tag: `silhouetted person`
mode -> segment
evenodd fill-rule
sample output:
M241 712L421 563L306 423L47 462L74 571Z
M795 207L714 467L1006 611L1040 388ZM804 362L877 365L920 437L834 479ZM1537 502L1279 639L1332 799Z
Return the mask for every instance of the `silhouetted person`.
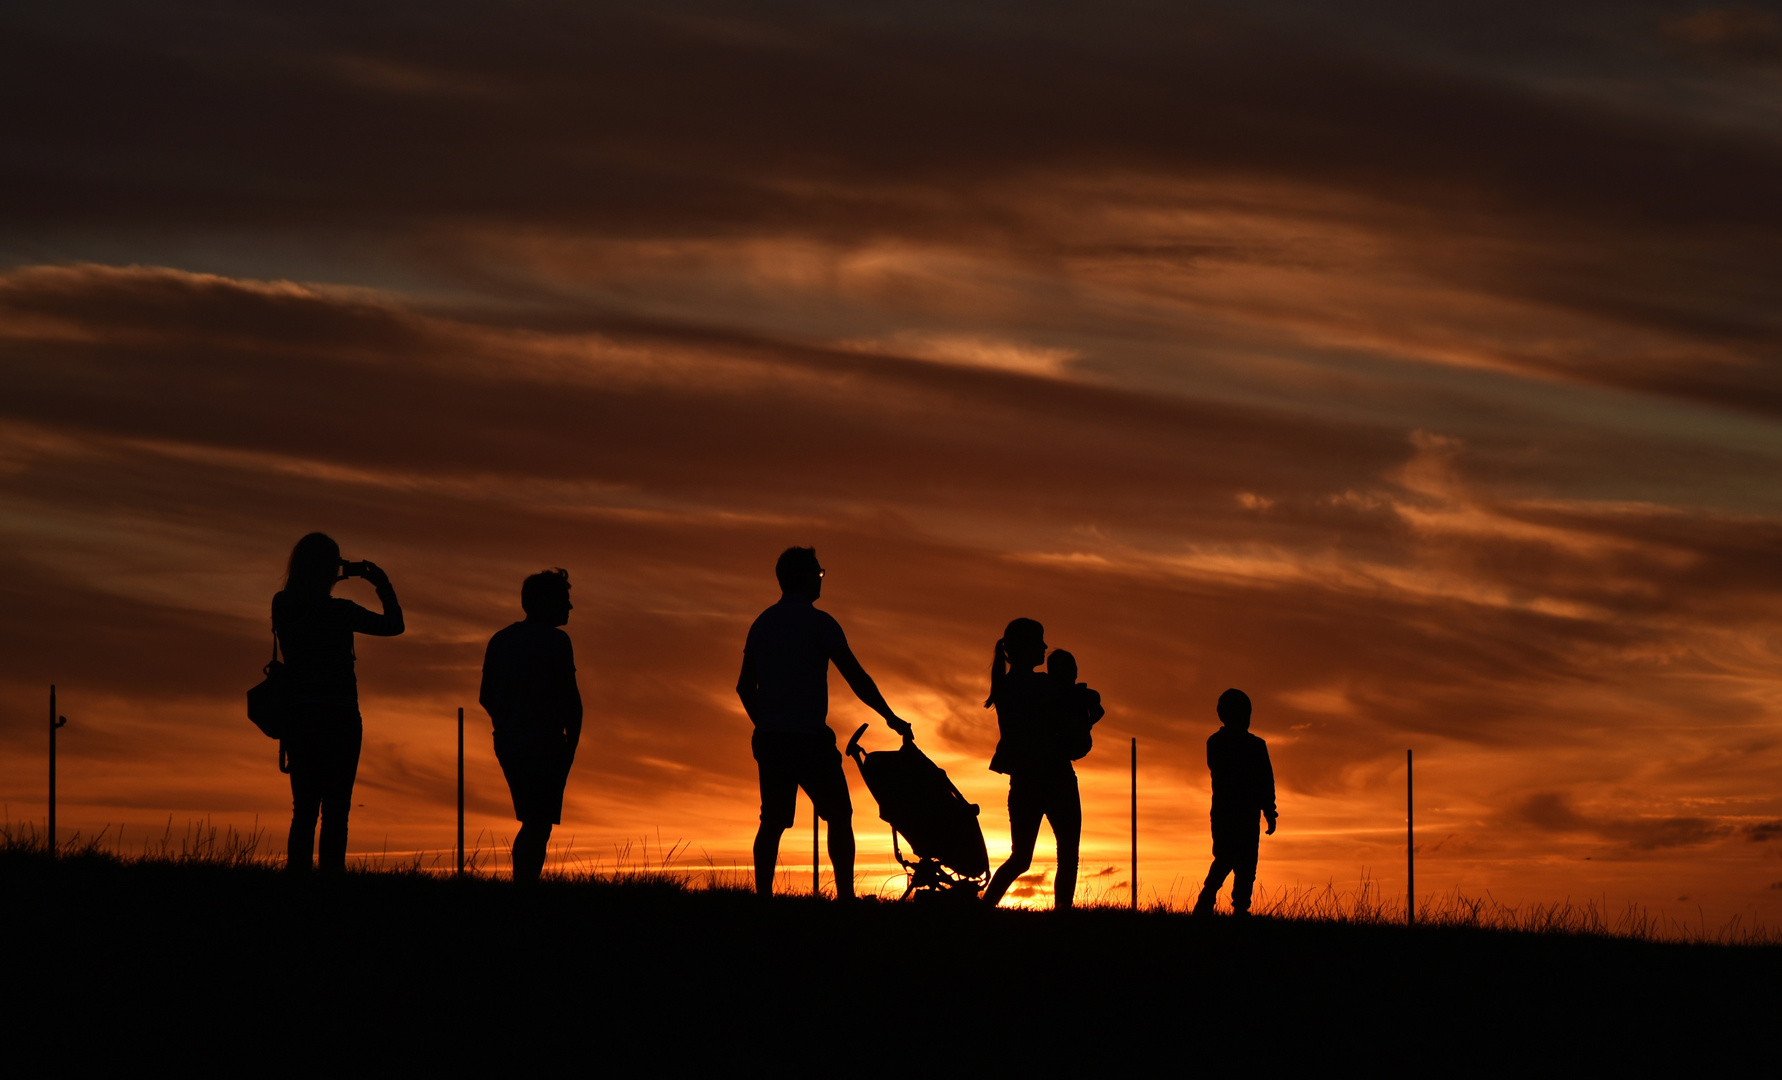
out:
M1252 709L1250 698L1238 689L1227 689L1218 700L1217 712L1223 726L1207 740L1207 757L1213 788L1211 815L1214 859L1193 912L1198 915L1211 913L1226 876L1233 875L1232 907L1235 914L1249 914L1259 855L1259 815L1267 818L1267 834L1274 834L1277 824L1274 777L1265 740L1248 732Z
M495 751L510 789L515 815L521 826L512 845L513 878L517 882L536 882L541 874L553 825L560 823L564 790L582 730L583 706L576 679L571 638L562 630L572 609L567 571L558 569L531 575L521 585L521 606L527 617L495 633L486 649L479 700L492 719Z
M832 661L859 699L881 715L893 730L908 737L912 728L895 714L853 654L838 621L813 605L820 596L824 574L813 547L791 547L781 554L775 567L783 597L755 620L748 633L737 693L754 726L751 749L758 764L761 806L759 827L753 850L758 895L769 896L782 832L793 825L798 788L804 788L819 816L829 823L828 844L839 899L852 899L855 844L851 822L851 800L834 731L827 726L829 665Z
M1000 737L989 768L1010 776L1008 803L1011 833L1011 856L994 874L982 900L994 907L1018 877L1030 868L1042 818L1050 822L1057 846L1057 871L1054 886L1055 909L1073 907L1082 819L1080 793L1065 732L1065 700L1059 680L1035 670L1046 657L1043 625L1031 619L1019 618L1009 623L995 650L991 673L991 693L984 706L996 708Z
M403 614L387 574L370 562L343 563L337 542L323 533L312 533L300 539L291 552L285 588L272 599L273 625L285 658L292 713L281 747L287 756L293 799L293 816L288 841L288 867L297 872L310 870L319 811L321 821L319 868L325 871L344 871L350 806L362 741L362 721L358 704L353 635L396 636L404 631ZM349 576L365 577L375 588L383 609L381 615L330 593L335 584Z
M1078 666L1073 654L1063 649L1055 649L1046 659L1047 674L1054 681L1061 707L1060 737L1071 760L1078 760L1087 754L1092 747L1091 728L1106 715L1099 693L1078 680Z

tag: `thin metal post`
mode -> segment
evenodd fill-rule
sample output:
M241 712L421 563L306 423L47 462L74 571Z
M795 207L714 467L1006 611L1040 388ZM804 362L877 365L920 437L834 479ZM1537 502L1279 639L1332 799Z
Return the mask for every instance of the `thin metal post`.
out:
M812 803L813 825L812 869L813 879L813 895L819 895L819 820L816 810L816 806L813 799Z
M56 686L52 684L50 688L48 773L48 851L53 858L57 853L56 837L57 771L57 730L67 723L67 717L58 715Z
M460 706L457 710L457 801L457 876L462 876L465 868L464 833L464 809L465 805L464 792L464 709Z
M56 851L56 832L57 730L60 725L57 722L57 694L56 687L53 683L50 688L49 709L48 780L48 841L49 851L53 858Z
M1130 905L1132 910L1136 912L1138 905L1138 813L1137 786L1137 737L1131 737L1131 771L1130 776L1131 810L1130 826L1131 844Z
M1414 838L1412 756L1412 751L1407 749L1406 760L1407 764L1406 809L1407 837L1407 924L1414 924L1416 919L1414 873Z

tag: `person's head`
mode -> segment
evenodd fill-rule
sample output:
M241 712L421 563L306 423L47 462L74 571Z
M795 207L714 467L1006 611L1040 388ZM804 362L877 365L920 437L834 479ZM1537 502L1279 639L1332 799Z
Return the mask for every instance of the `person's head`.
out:
M1243 691L1233 688L1225 691L1218 700L1217 713L1221 721L1225 726L1241 731L1249 730L1252 710L1251 700Z
M289 558L285 588L286 592L302 594L327 593L339 578L341 558L339 545L325 533L315 532L301 538L294 547Z
M1004 651L1012 670L1029 672L1045 659L1046 647L1044 639L1044 628L1038 621L1026 618L1016 618L1006 626L1003 638Z
M570 586L567 571L561 567L532 574L523 581L521 592L521 604L529 621L542 622L552 626L562 626L567 622L572 605L569 596Z
M1047 670L1050 675L1063 682L1074 685L1078 677L1078 665L1073 655L1066 650L1056 649L1051 652L1046 661Z
M774 569L783 593L814 599L819 599L825 571L819 563L813 547L790 547L780 555Z

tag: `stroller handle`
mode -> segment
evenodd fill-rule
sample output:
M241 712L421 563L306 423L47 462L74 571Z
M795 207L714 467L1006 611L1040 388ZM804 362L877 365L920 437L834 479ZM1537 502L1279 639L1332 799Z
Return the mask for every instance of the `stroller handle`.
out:
M860 746L860 739L870 728L870 722L860 726L846 745L845 755L856 759L857 762L864 757L865 752ZM915 746L913 733L905 733L902 737L902 746L907 747Z

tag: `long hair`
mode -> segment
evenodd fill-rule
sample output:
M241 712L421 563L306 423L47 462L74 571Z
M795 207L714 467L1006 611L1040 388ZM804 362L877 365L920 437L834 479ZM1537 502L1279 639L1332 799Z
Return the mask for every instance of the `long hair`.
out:
M1042 624L1035 620L1027 618L1016 618L1007 625L1003 636L997 643L991 667L991 691L984 704L984 708L991 708L995 703L997 692L1007 675L1008 647L1011 642L1021 645L1043 645L1044 629Z
M288 592L318 587L335 579L340 561L340 549L336 541L324 533L314 532L302 537L293 548L289 559L284 589Z

